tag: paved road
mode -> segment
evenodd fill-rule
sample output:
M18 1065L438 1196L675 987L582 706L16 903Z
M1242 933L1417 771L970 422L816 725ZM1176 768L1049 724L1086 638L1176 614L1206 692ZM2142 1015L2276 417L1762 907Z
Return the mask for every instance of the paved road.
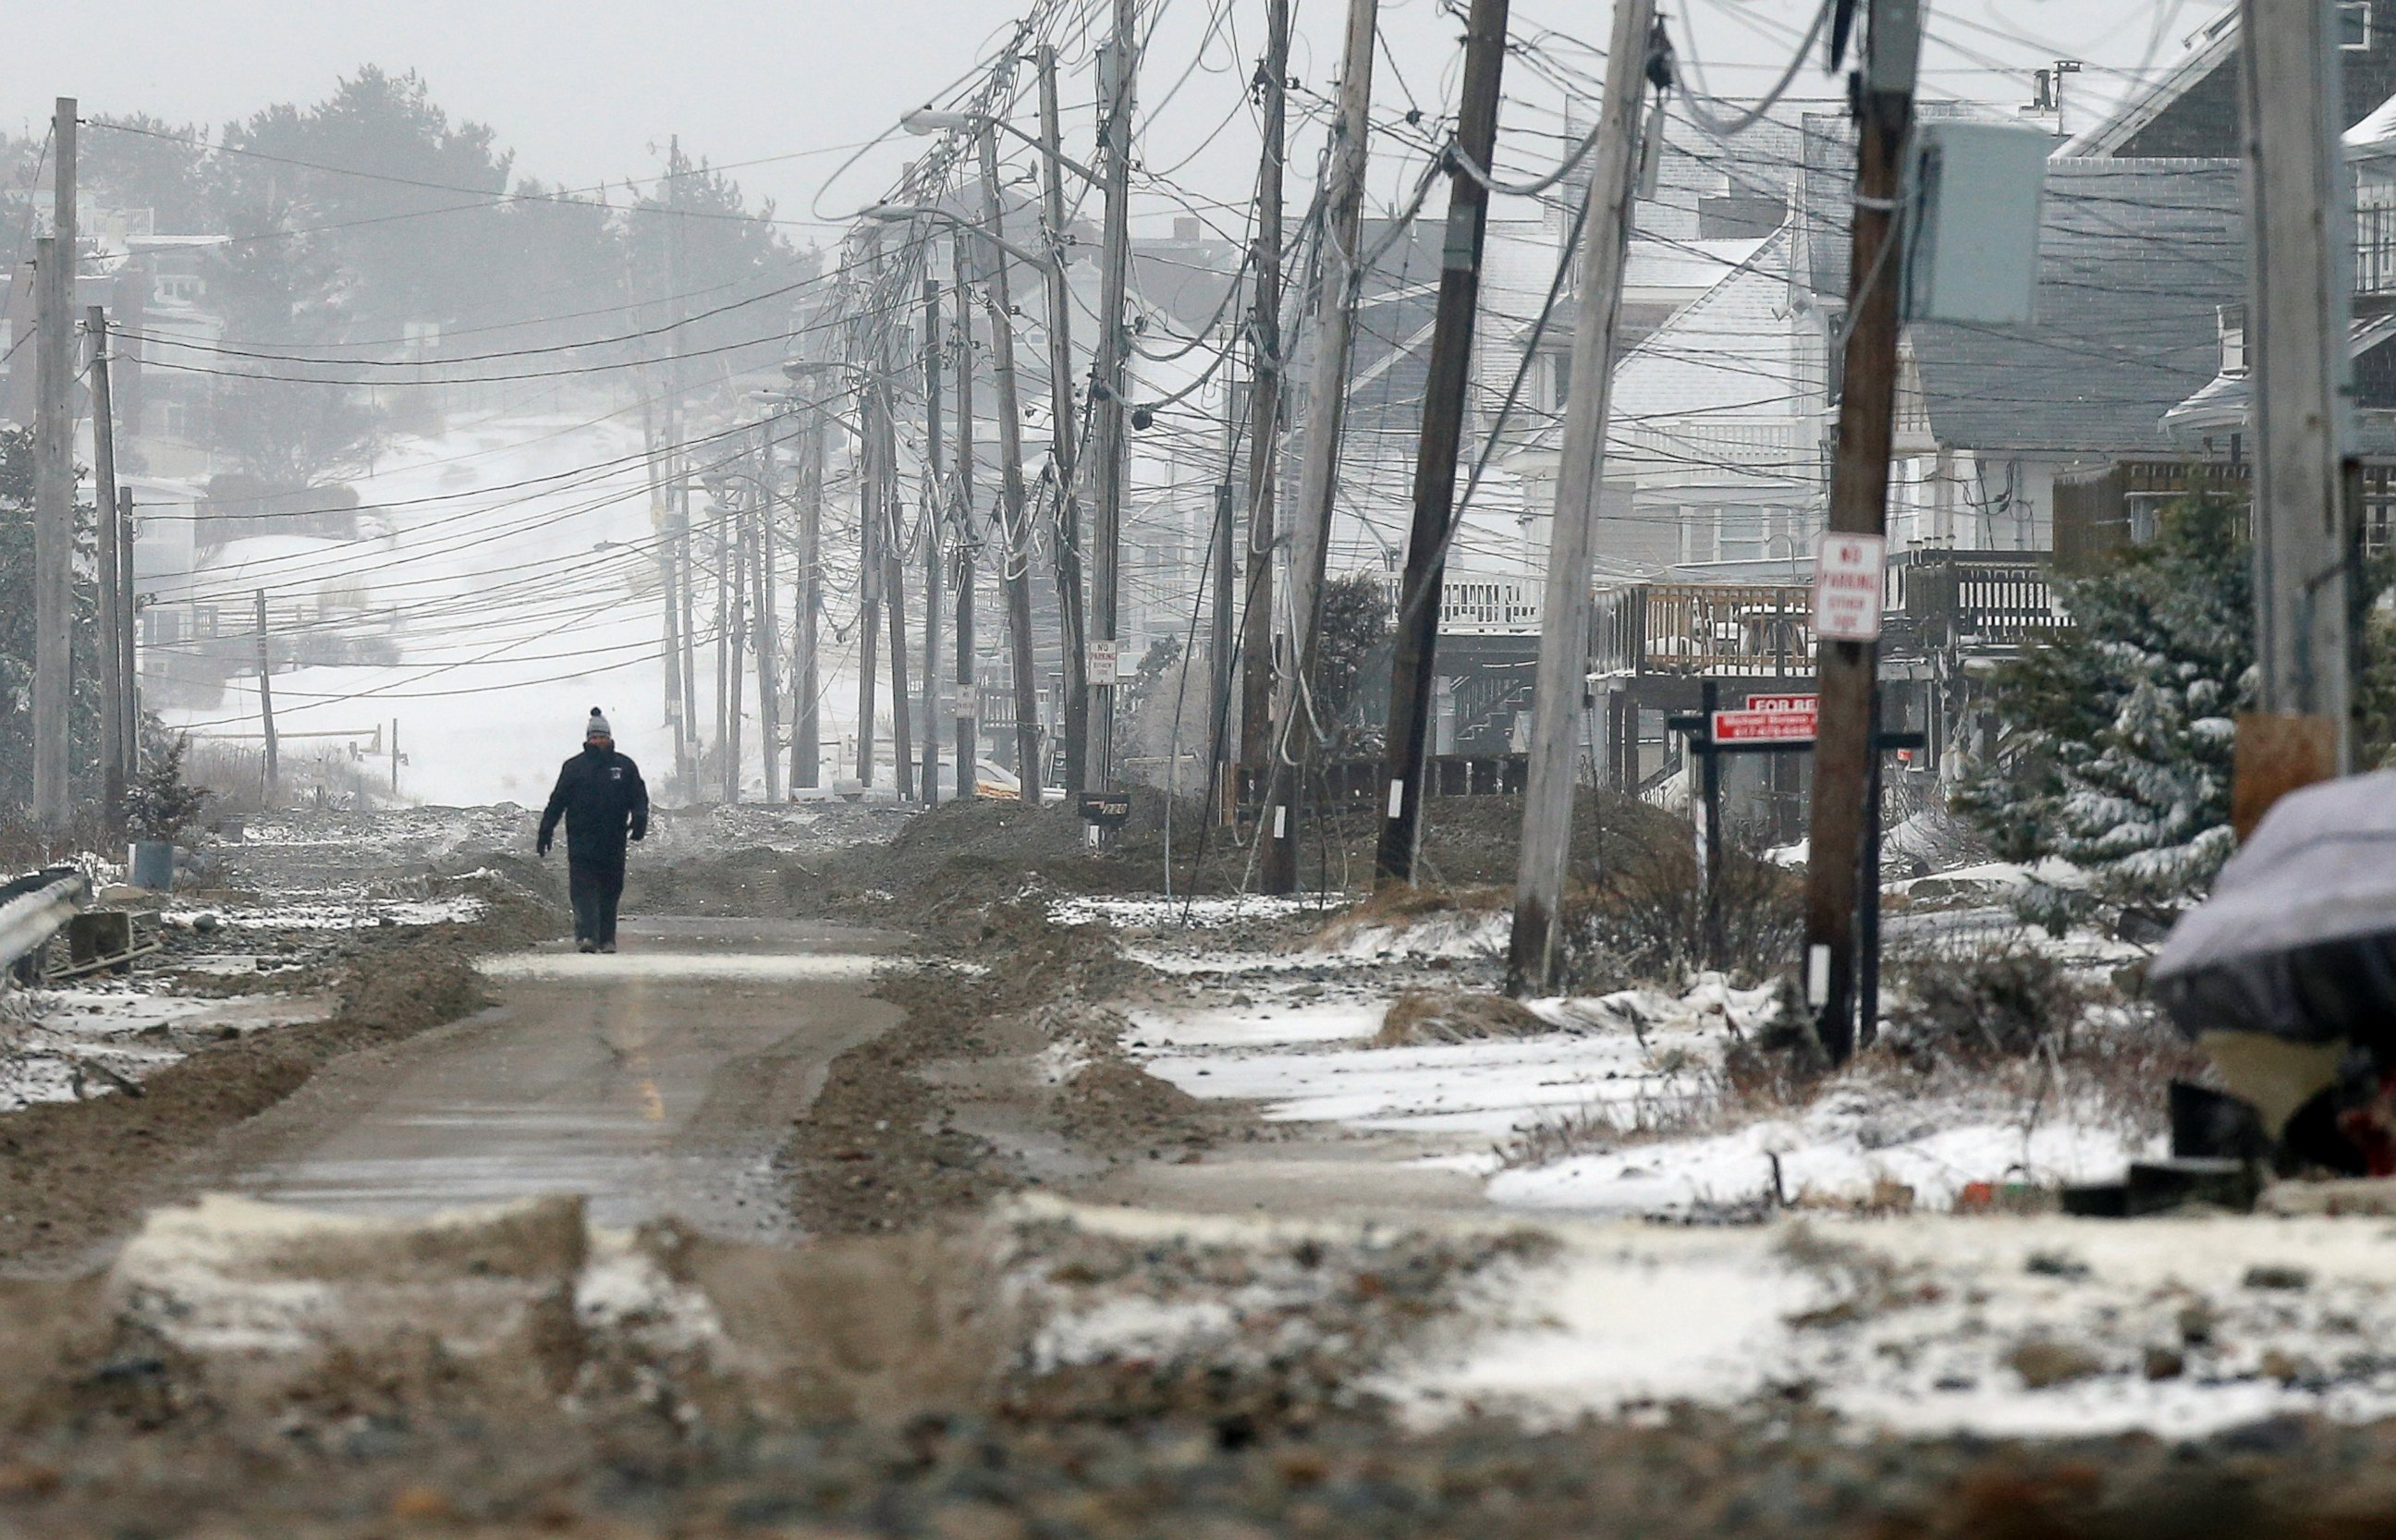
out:
M739 920L654 918L626 923L619 954L584 957L563 946L493 959L486 966L501 1002L497 1009L390 1048L344 1059L228 1141L214 1184L273 1200L344 1212L402 1214L561 1190L588 1194L594 1220L620 1226L672 1213L718 1234L772 1235L787 1226L765 1162L819 1089L832 1057L895 1024L897 1009L867 996L871 972L889 938L828 925Z

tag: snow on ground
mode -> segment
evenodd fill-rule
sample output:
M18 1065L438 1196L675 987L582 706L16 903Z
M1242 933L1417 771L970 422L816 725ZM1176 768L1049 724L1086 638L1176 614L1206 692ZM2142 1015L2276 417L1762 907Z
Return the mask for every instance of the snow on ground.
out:
M1670 1093L1650 1055L1631 1033L1568 1034L1397 1048L1352 1046L1380 1021L1350 1007L1329 1006L1296 1012L1287 1029L1314 1043L1284 1051L1248 1048L1149 1056L1147 1071L1194 1095L1258 1100L1270 1121L1333 1122L1359 1130L1406 1132L1451 1138L1478 1150L1540 1114ZM1720 1039L1691 1032L1686 1046L1693 1052L1719 1052Z
M1251 895L1223 897L1175 898L1138 896L1124 897L1076 896L1056 899L1049 906L1050 919L1059 924L1080 924L1100 922L1126 930L1207 930L1251 920L1283 918L1317 907L1310 897Z
M1558 1226L1563 1250L1553 1262L1515 1272L1476 1302L1444 1344L1387 1374L1379 1387L1418 1421L1437 1421L1467 1406L1515 1412L1543 1426L1686 1401L1722 1405L1797 1394L1870 1428L2034 1436L2141 1429L2187 1437L2282 1413L2362 1420L2396 1414L2396 1365L2376 1348L2396 1327L2386 1226L2348 1220L1919 1218L1702 1229L1616 1226Z
M73 1100L118 1090L120 1079L136 1082L180 1059L192 1045L235 1034L322 1018L330 1013L330 999L317 995L252 995L220 1000L157 993L138 977L15 993L5 1042L0 1042L0 1112L40 1102Z
M1695 1136L1637 1140L1608 1150L1493 1174L1486 1188L1490 1201L1511 1207L1591 1214L1677 1215L1732 1212L1764 1202L1855 1200L1888 1184L1903 1188L1920 1208L1945 1210L1966 1183L2014 1180L2046 1186L2116 1177L2131 1161L2163 1154L2162 1141L2142 1137L2096 1114L2075 1118L2067 1108L2033 1119L2010 1102L1912 1099L1900 1089L1859 1082L1834 1090L1792 1115Z
M1310 1298L1353 1296L1345 1268L1391 1276L1376 1255L1415 1254L1498 1258L1460 1281L1446 1311L1381 1352L1364 1385L1418 1427L1480 1414L1512 1414L1537 1429L1567 1426L1583 1416L1662 1416L1677 1404L1717 1407L1776 1421L1798 1404L1835 1414L1856 1434L2065 1436L2139 1430L2187 1438L2286 1414L2357 1422L2396 1414L2396 1363L2380 1349L2396 1327L2388 1226L2368 1220L2185 1217L2128 1222L2041 1217L1791 1218L1733 1228L1545 1219L1533 1231L1431 1220L1412 1228L1165 1213L1019 1200L1011 1217L1132 1242L1145 1257L1191 1255L1191 1287L1170 1288L1141 1268L1025 1281L1043 1314L1032 1358L1045 1365L1125 1361L1163 1367L1354 1349L1351 1311L1309 1314Z
M480 918L487 907L483 899L466 893L434 899L415 900L332 893L307 895L285 895L269 904L228 909L218 906L169 909L163 915L170 923L188 924L207 914L239 929L341 930L389 925L419 925L469 922Z
M1407 920L1363 924L1348 930L1324 949L1346 958L1375 959L1400 956L1496 960L1504 954L1511 936L1511 917L1510 912L1457 910L1435 913Z
M1966 1183L2024 1181L2046 1186L2110 1177L2157 1148L2111 1109L2061 1094L2036 1102L1995 1090L1924 1100L1923 1089L1882 1077L1855 1079L1800 1109L1747 1108L1726 1094L1718 1069L1734 1042L1775 1015L1774 991L1730 989L1718 976L1699 976L1679 995L1649 990L1533 1002L1553 1033L1412 1046L1376 1046L1372 1041L1402 981L1383 976L1391 960L1458 959L1456 983L1495 986L1477 937L1502 937L1503 916L1444 913L1329 932L1330 943L1280 955L1214 949L1204 938L1129 949L1162 971L1213 986L1200 999L1132 1007L1124 1046L1153 1075L1195 1096L1255 1101L1265 1120L1413 1137L1421 1158L1484 1178L1490 1202L1529 1212L1683 1217L1752 1211L1773 1202L1850 1203L1898 1188L1921 1209L1947 1209ZM2117 960L2111 948L2075 935L2055 949L2090 966Z

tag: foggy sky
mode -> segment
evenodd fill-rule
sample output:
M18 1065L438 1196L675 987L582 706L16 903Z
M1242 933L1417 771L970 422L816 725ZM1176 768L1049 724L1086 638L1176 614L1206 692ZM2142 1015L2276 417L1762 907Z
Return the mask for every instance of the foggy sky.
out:
M750 191L776 198L783 219L837 219L872 200L918 144L899 136L826 192L823 182L853 147L970 71L1018 11L1012 0L687 0L670 5L605 0L419 0L379 7L331 7L295 0L93 0L88 4L12 7L8 46L0 51L0 108L12 126L39 128L56 95L78 96L86 112L142 112L215 126L274 101L316 101L362 63L419 71L448 112L491 123L523 172L576 186L655 177L670 133L720 165L793 156L732 172ZM1924 90L2012 105L2027 98L2029 69L2064 55L2091 60L2082 86L2093 96L2112 91L2143 61L2150 73L2176 58L2182 37L2223 8L2214 0L2141 4L2047 0L1933 0ZM1223 121L1261 39L1260 0L1231 0L1231 35L1218 33L1198 71L1145 131L1148 164L1165 166L1198 152L1177 179L1216 197L1245 198L1255 150L1245 115ZM1675 32L1694 35L1716 94L1759 91L1777 73L1812 12L1812 0L1697 0ZM1393 107L1452 97L1455 24L1437 0L1383 0L1391 57L1380 62L1376 99ZM1144 107L1182 73L1213 6L1206 0L1170 5L1144 78ZM1295 73L1326 92L1336 73L1340 0L1298 0ZM1602 43L1611 7L1602 0L1515 0L1513 29L1522 37L1548 27ZM1086 75L1067 80L1068 137L1088 140ZM1557 92L1514 68L1508 95L1530 106L1553 103ZM1807 67L1794 89L1802 97L1837 94L1817 66ZM1545 146L1524 139L1517 164L1537 164ZM827 237L827 226L791 226L800 242Z

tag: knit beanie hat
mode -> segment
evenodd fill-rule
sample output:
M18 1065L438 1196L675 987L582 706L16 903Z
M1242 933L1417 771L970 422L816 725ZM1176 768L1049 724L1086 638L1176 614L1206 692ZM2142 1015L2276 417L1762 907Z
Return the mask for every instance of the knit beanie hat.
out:
M599 709L594 707L591 710L584 733L585 739L594 737L606 737L612 739L613 735L607 720Z

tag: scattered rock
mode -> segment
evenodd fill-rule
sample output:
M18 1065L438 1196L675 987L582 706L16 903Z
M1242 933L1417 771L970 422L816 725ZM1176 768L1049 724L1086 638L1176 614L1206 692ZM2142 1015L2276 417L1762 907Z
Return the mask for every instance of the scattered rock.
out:
M2142 1369L2145 1378L2150 1381L2161 1381L2179 1378L2185 1370L2185 1355L2178 1348L2153 1345L2146 1349L2143 1357Z
M2248 1268L2243 1280L2244 1287L2261 1290L2299 1291L2309 1288L2312 1279L2311 1269L2296 1266L2276 1265L2257 1265Z
M2020 1343L2008 1357L2007 1363L2018 1374L2026 1387L2036 1391L2093 1377L2104 1372L2105 1362L2091 1350L2081 1345L2040 1338Z
M2087 1264L2064 1253L2043 1252L2033 1254L2026 1260L2025 1270L2033 1275L2053 1277L2071 1281L2083 1281L2090 1276L2092 1270Z

